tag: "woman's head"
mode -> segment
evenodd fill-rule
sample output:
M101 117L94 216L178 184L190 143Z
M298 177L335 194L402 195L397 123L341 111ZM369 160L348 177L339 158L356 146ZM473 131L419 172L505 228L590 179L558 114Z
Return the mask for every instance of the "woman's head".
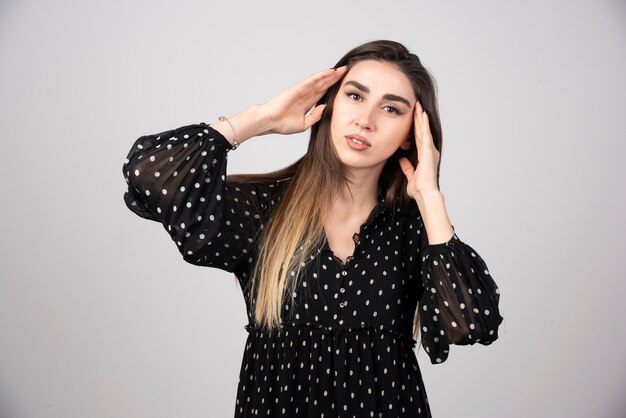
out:
M407 76L392 63L374 60L362 60L353 64L343 79L333 101L330 122L330 139L339 158L345 167L355 172L369 170L379 175L388 158L399 148L407 150L411 147L409 133L412 128L416 98L413 87ZM365 144L354 145L353 135L358 135Z
M418 99L429 117L430 128L435 146L441 153L442 139L435 81L418 57L401 44L390 40L376 40L353 48L340 59L334 67L348 66L345 76L328 90L317 103L327 105L320 121L312 126L308 152L311 158L319 160L327 170L341 173L340 177L346 178L345 165L378 163L382 166L379 184L391 203L398 197L402 208L407 209L414 204L406 193L406 180L398 162L398 157L405 156L416 166L418 159L414 134L413 111ZM369 140L368 135L379 142L371 145L381 151L369 156L366 151L362 156L347 152L345 136L353 133L360 134ZM407 99L409 104L382 98L388 93ZM402 115L388 114L391 110L387 104L401 111ZM356 83L369 89L369 93L364 92ZM358 94L349 96L352 91Z

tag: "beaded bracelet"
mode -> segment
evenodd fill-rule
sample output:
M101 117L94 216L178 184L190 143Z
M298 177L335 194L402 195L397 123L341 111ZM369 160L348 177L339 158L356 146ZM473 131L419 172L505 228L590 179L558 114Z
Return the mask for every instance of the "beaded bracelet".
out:
M219 116L218 120L227 122L231 128L231 129L233 132L233 139L232 150L234 150L241 144L237 141L236 137L236 134L234 128L228 119L224 116Z

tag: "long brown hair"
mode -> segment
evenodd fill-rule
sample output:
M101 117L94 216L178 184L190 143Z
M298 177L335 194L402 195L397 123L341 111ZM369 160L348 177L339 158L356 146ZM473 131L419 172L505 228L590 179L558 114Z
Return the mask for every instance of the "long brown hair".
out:
M323 243L324 237L323 221L331 206L332 198L348 182L341 162L330 140L330 125L334 99L341 84L339 79L316 104L327 104L319 123L312 125L307 153L289 166L269 173L227 175L227 181L269 184L282 180L290 179L268 223L260 234L257 258L252 270L251 282L255 322L267 331L279 329L282 323L281 310L285 297L290 297L290 304L294 302L293 295L301 270ZM422 65L419 58L400 43L389 40L378 40L365 43L350 50L335 64L334 69L347 64L348 69L357 62L365 60L374 60L393 64L407 76L413 87L415 95L428 115L432 137L441 157L442 135L438 109L436 85L428 70ZM414 211L417 206L414 200L406 194L407 180L398 163L398 157L405 156L416 166L418 159L414 136L414 126L410 131L411 146L407 151L400 148L387 160L379 178L379 188L383 191L390 213L406 214ZM413 335L417 339L419 332L419 306L415 313ZM439 186L439 168L436 175Z

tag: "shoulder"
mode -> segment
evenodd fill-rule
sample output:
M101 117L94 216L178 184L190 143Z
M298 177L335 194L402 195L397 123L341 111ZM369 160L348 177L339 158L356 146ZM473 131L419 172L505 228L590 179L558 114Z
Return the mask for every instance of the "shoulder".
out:
M254 173L250 174L246 173L247 174L229 174L224 177L229 186L235 186L243 188L262 190L260 189L271 191L280 187L291 180L291 177L283 178L277 177L270 174L258 173Z
M238 176L233 176L233 178L228 178L226 182L226 186L228 193L235 202L242 203L248 205L252 205L264 211L276 205L282 196L290 179L278 180L257 180L249 178L242 178Z
M410 226L419 225L422 221L421 213L417 204L414 199L408 198L404 199L400 196L396 196L393 200L387 200L386 211L387 216L398 225L406 225Z
M391 216L385 217L389 223L389 228L395 230L398 236L402 238L404 245L409 248L411 253L415 253L419 249L423 248L425 242L427 242L425 227L422 216L417 204L405 206L396 206L395 209L388 212Z

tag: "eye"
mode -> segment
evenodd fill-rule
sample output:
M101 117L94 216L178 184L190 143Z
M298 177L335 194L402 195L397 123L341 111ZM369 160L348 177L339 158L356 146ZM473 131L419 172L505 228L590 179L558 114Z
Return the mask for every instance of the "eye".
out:
M361 97L358 93L354 92L348 92L345 94L349 97L353 96L357 96L358 98L362 98Z
M384 106L384 108L388 108L392 109L391 113L394 113L399 115L402 114L398 109L392 106Z

